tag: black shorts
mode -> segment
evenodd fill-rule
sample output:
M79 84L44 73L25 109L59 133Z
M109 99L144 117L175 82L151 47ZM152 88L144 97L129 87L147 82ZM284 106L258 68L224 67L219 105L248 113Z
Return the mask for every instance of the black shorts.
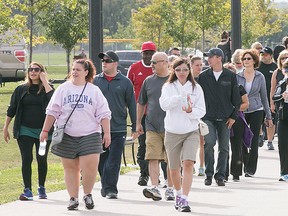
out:
M62 142L58 144L51 147L51 152L56 155L64 158L73 159L77 158L77 157L91 154L98 153L99 154L103 152L102 137L100 133L94 133L92 134L80 137L74 137L67 134L64 134L64 136Z

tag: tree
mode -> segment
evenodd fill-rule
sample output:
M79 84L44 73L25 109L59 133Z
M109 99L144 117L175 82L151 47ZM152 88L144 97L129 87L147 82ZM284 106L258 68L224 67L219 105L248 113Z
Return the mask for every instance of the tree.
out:
M199 38L198 32L197 32L195 24L190 20L193 20L193 10L192 12L193 5L191 4L191 0L176 0L174 4L172 10L169 6L165 9L167 10L162 10L163 16L166 17L166 22L165 22L167 30L166 31L173 39L174 43L178 44L177 45L177 46L181 46L182 50L183 51L185 47L189 47L195 39ZM165 1L163 4L166 5Z
M156 43L159 50L164 50L169 48L173 41L171 36L166 33L166 29L165 20L167 17L168 12L164 12L167 10L172 10L172 4L170 0L151 0L151 4L146 6L145 8L140 8L132 14L132 21L135 34L139 41L138 47L140 47L140 43L144 41L152 41Z
M4 33L6 31L10 29L15 31L20 30L24 25L27 17L16 14L13 14L12 8L8 6L6 1L1 1L0 4L0 9L1 7L0 14L0 35Z
M86 0L77 0L76 5L72 6L72 8L70 4L66 5L56 4L53 10L49 11L51 12L42 18L42 25L46 27L47 37L52 40L62 45L66 52L67 71L69 74L70 62L70 54L72 50L76 43L87 36L88 32L88 5Z
M264 46L266 42L265 37L275 33L281 31L281 19L278 19L278 13L279 13L277 9L273 7L273 2L270 0L242 0L242 43L244 47L250 47L252 43L260 39Z

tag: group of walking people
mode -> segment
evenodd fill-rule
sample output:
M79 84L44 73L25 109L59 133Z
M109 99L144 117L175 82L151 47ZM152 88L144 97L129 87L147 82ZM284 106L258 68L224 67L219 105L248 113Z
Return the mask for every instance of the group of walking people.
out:
M180 56L180 50L171 49L171 57L164 52L157 52L156 45L149 41L142 44L142 60L131 65L126 76L117 71L119 58L115 52L109 51L98 55L102 62L102 72L97 75L93 63L88 59L78 59L73 62L68 79L56 89L48 82L45 67L39 63L33 61L29 67L25 83L16 88L11 98L4 127L4 138L7 143L10 138L9 125L13 117L15 117L13 133L18 143L22 159L22 171L24 190L18 199L23 200L33 200L31 177L31 165L33 158L33 146L36 146L39 184L38 193L40 199L47 199L45 184L47 172L47 158L52 137L53 127L64 127L64 137L60 143L51 146L52 153L60 157L63 165L66 188L70 197L67 210L77 210L79 205L79 192L80 180L83 186L83 200L87 209L94 209L92 192L98 171L101 178L101 195L108 199L118 199L118 184L122 156L127 133L127 118L129 114L132 126L132 137L139 140L137 159L140 169L139 185L146 186L150 177L151 187L143 188L143 196L158 202L162 197L159 189L160 163L167 181L165 199L175 201L174 208L182 212L190 212L191 208L188 202L198 150L200 148L199 176L206 175L204 183L207 187L212 184L213 178L218 186L224 186L231 172L234 181L239 181L244 168L245 177L253 177L257 171L259 140L263 121L268 130L278 122L278 135L280 162L280 181L288 181L287 139L285 131L288 127L288 94L286 90L288 69L288 51L283 49L278 58L278 68L271 73L271 84L268 92L265 74L257 70L265 53L272 54L267 47L258 53L255 49L237 51L232 56L232 65L223 65L224 53L220 48L213 48L203 55L208 58L209 69L202 71L202 59L197 56L186 58ZM209 133L204 136L200 135L199 124L201 119L208 125ZM43 141L47 142L45 156L38 155L39 144ZM218 159L216 169L214 169L214 147L218 142ZM272 144L271 131L268 140L268 149L272 150ZM231 147L231 166L229 162L229 142ZM273 123L270 109L276 114ZM173 57L172 50L176 53Z

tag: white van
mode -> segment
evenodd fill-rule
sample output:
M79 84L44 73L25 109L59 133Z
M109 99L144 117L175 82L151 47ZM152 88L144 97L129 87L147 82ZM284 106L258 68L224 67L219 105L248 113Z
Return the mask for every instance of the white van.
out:
M12 82L16 81L25 80L24 79L26 75L26 62L27 52L25 48L26 46L25 42L23 37L17 36L16 38L16 31L8 31L1 35L0 36L0 83L3 82Z

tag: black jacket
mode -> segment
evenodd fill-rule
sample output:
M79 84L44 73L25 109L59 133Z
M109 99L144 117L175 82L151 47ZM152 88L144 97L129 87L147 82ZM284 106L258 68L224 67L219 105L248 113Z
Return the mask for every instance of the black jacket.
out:
M12 118L15 116L13 131L14 138L17 139L19 138L19 134L21 123L23 108L23 106L21 105L23 97L28 93L28 85L26 84L22 84L15 89L11 97L10 104L7 111L7 116ZM39 93L41 94L42 102L42 107L44 116L46 112L46 108L54 92L54 89L47 93L43 92ZM48 134L52 134L53 130L53 128L52 128Z
M227 120L228 118L237 119L237 114L240 107L241 101L238 84L236 78L236 74L229 70L225 68L224 69L217 82L214 76L213 71L210 67L208 69L202 72L199 76L198 82L201 86L204 92L206 107L206 115L202 118L205 120L216 120L218 119L223 120Z
M273 98L272 98L275 103L276 107L276 108L278 115L279 120L286 121L288 121L288 103L285 103L282 95L286 90L287 83L287 79L285 77L284 79L278 82Z

